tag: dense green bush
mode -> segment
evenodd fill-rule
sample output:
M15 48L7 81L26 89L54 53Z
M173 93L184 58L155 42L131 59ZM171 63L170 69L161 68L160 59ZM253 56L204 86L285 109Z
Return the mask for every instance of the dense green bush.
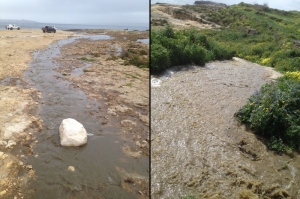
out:
M151 72L156 73L160 72L171 66L183 65L190 64L194 64L202 66L208 61L217 60L231 59L234 54L235 53L231 51L224 46L221 46L217 43L210 39L205 35L198 30L192 29L187 29L183 30L175 31L169 26L167 26L166 29L151 32Z
M153 73L159 72L169 67L170 67L170 62L169 53L167 49L160 45L156 44L152 44L151 47L151 72L155 72Z
M270 138L269 147L279 152L289 152L293 149L300 150L300 77L300 73L296 73L296 75L288 75L292 73L288 73L286 75L269 84L265 84L260 90L250 97L248 103L235 114L239 121L247 125L257 134Z

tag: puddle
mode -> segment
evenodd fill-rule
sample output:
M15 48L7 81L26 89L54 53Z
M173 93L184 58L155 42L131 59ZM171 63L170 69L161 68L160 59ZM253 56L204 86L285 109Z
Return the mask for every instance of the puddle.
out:
M248 131L235 120L233 116L235 112L247 102L247 98L267 82L270 75L265 68L252 63L241 60L235 61L212 62L203 67L172 68L160 77L152 78L151 97L151 194L153 199L166 198L178 198L189 194L197 198L240 198L243 194L243 198L288 198L287 192L293 198L299 198L300 170L300 158L297 152L294 158L284 155L280 156L268 151L263 143L263 139Z
M85 65L84 66L73 69L70 74L72 76L79 76L83 74L84 73L84 69L90 67L91 65L92 64L85 63Z
M145 44L149 44L149 38L147 39L138 39L137 42L140 42Z
M37 178L30 181L29 185L26 189L24 195L28 198L44 199L63 198L121 198L137 198L138 191L130 192L121 187L124 177L116 168L121 168L126 172L144 176L148 176L147 172L149 165L148 158L144 157L140 158L133 158L125 155L122 150L123 143L130 144L130 141L123 139L120 135L122 132L114 120L104 126L101 124L104 120L104 114L98 109L105 107L104 102L100 101L90 101L82 91L73 87L70 82L64 80L61 74L53 70L60 66L52 59L60 54L60 48L64 45L74 42L77 38L69 38L50 45L47 49L39 51L33 53L33 60L30 64L30 68L24 73L24 78L28 83L28 87L33 87L42 92L42 99L38 100L39 104L38 115L43 121L44 126L42 131L36 133L38 143L34 149L34 154L38 155L37 157L29 156L25 162L33 166ZM86 129L89 136L87 144L81 147L61 147L59 139L58 131L61 121L66 118L73 118L82 123ZM84 38L97 39L106 39L110 36L102 35L95 36L83 36ZM72 71L71 75L78 75L82 74L83 69L89 65L83 67ZM68 170L68 166L73 166L76 170L73 172ZM4 82L9 82L9 79L5 79Z
M106 40L114 38L108 35L82 35L76 34L73 36L78 37L79 37L83 39L99 40Z

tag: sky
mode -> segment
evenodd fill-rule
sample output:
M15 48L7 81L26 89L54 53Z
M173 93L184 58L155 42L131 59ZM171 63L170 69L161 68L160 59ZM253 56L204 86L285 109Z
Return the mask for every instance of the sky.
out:
M300 11L300 0L210 0L212 1L220 3L224 3L228 5L239 4L237 3L243 2L252 4L256 3L260 4L264 4L266 3L270 8L274 8L287 11L294 10ZM188 4L192 5L195 1L196 0L151 0L151 4L154 4L158 2L163 3L179 4L183 5Z
M79 24L102 25L141 25L148 26L149 22L149 0L0 0L0 19L29 20L39 22L70 24Z

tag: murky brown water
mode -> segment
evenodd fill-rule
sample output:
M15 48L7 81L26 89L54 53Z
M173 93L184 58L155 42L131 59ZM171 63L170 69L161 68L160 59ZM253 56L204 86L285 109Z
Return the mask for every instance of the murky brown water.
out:
M34 57L29 70L24 73L24 79L30 83L26 86L36 88L42 92L42 99L38 100L40 104L38 111L38 115L43 121L44 126L42 131L36 132L38 143L34 149L34 155L27 157L24 162L33 166L36 175L36 179L30 181L29 185L24 191L25 198L47 199L84 198L139 198L141 195L133 183L125 180L133 178L137 179L147 187L149 169L149 161L147 157L135 158L130 157L121 150L125 142L128 145L134 144L129 140L125 140L120 136L121 132L120 125L115 125L117 121L110 121L109 125L102 125L104 115L99 108L106 111L104 102L98 101L90 101L82 91L72 86L70 82L63 80L62 75L52 70L58 67L57 63L53 61L54 57L59 55L60 51L59 48L64 45L75 41L75 38L70 38L51 45L45 50L40 51L33 53ZM58 129L61 121L66 118L73 118L83 124L89 135L87 145L80 147L61 147L58 134ZM108 36L100 35L90 37L93 39L108 39ZM76 167L74 172L68 171L69 166ZM72 75L80 75L78 71L73 71ZM5 83L12 82L8 78ZM18 84L18 82L14 81L12 83Z
M214 62L207 64L205 68L197 67L184 68L176 72L169 72L159 78L161 85L157 87L151 87L151 188L152 198L165 198L182 196L190 194L200 198L208 198L212 197L219 198L262 198L266 196L270 198L300 198L300 156L295 153L293 158L284 155L280 156L268 151L263 143L263 138L257 137L236 122L233 116L235 112L247 102L247 98L268 81L270 81L271 71L252 63L237 59L237 61Z

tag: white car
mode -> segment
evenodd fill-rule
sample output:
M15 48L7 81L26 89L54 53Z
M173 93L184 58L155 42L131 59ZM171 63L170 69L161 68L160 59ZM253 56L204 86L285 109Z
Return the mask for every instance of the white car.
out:
M9 24L6 26L4 27L8 30L12 30L15 29L20 30L20 27L15 25L16 24Z

